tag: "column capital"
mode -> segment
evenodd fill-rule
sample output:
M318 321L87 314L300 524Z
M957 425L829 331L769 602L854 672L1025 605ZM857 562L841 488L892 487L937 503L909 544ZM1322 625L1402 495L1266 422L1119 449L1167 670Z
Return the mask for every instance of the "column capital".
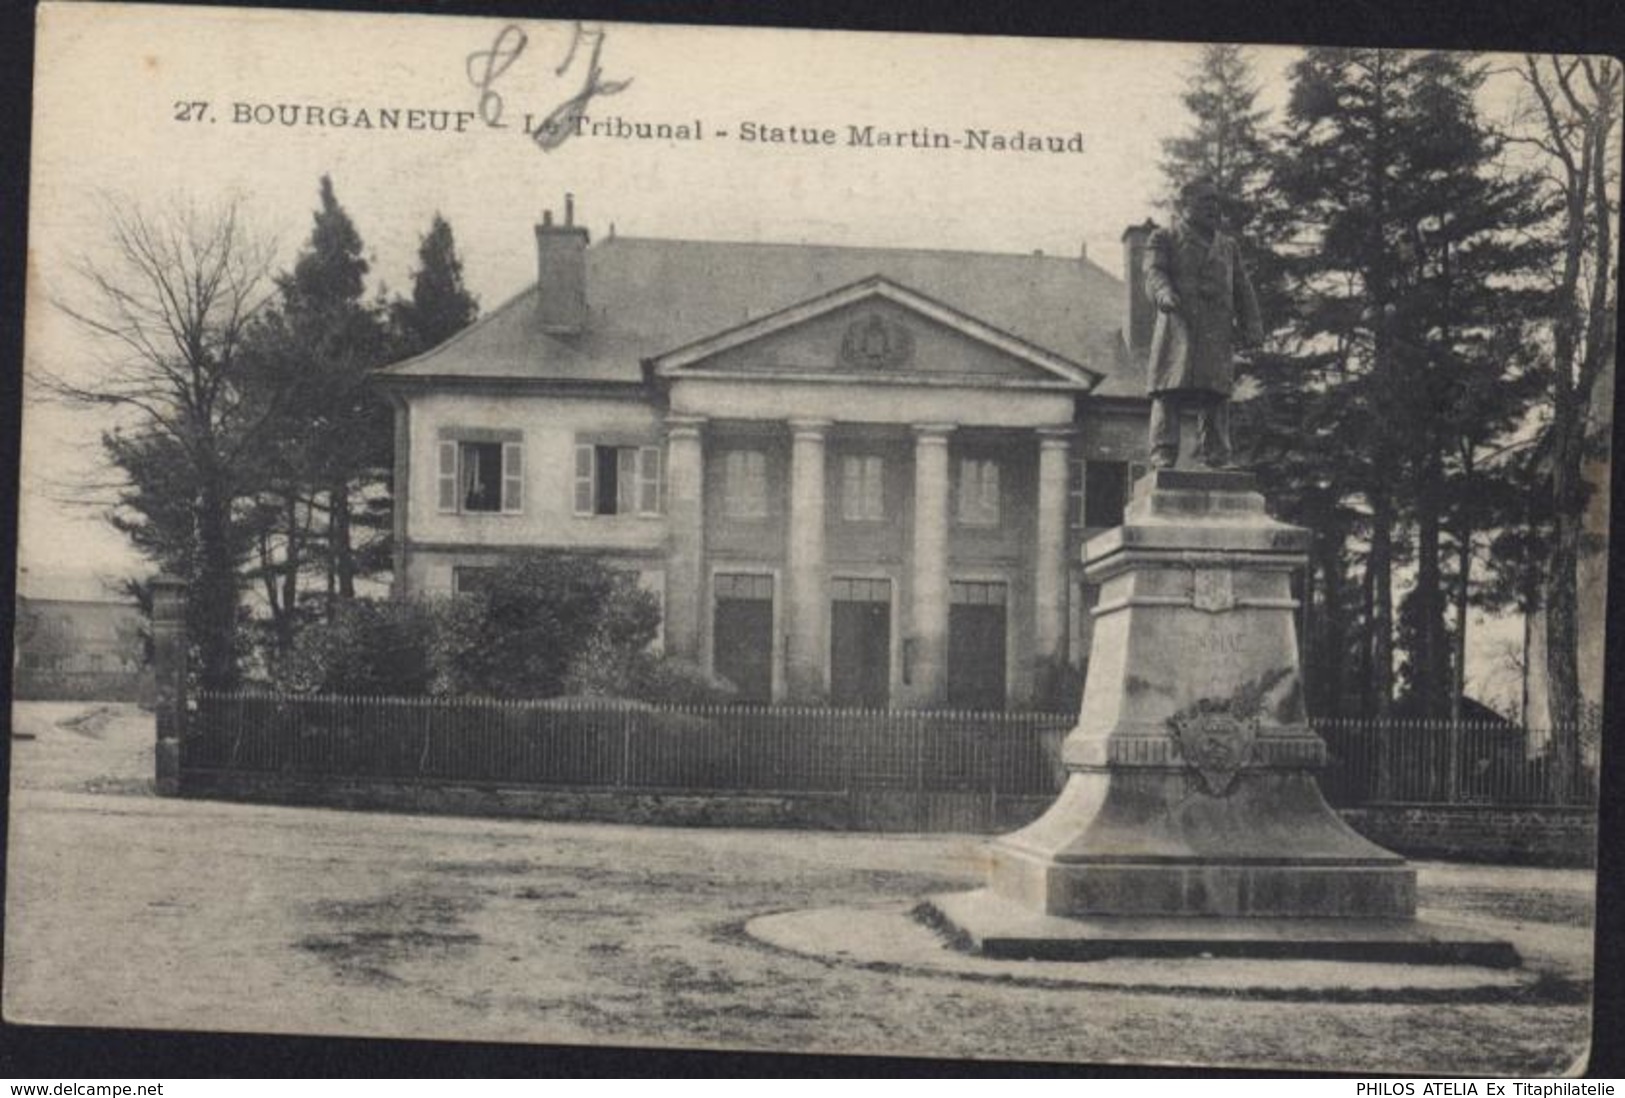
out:
M793 438L823 441L828 430L833 424L832 420L813 418L792 418L787 421Z
M1071 426L1048 426L1037 428L1036 432L1039 438L1041 449L1069 449L1073 440L1077 435L1076 429Z
M673 413L666 416L665 421L668 438L677 437L697 437L701 429L708 421L706 417L688 414Z
M918 444L946 444L951 433L956 429L957 425L952 423L917 423L912 425L912 430Z

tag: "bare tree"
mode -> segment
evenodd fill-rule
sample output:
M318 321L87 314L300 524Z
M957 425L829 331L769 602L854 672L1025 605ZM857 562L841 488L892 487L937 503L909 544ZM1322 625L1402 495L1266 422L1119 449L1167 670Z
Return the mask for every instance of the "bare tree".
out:
M240 350L249 321L269 297L273 245L247 231L238 202L207 210L180 203L155 211L105 196L106 243L96 256L78 260L72 298L58 296L55 304L93 338L103 353L66 371L35 372L32 380L41 392L72 405L103 409L115 424L102 435L103 449L121 484L110 519L145 555L191 582L190 632L200 656L200 679L205 686L223 687L235 680L241 561L251 545L241 505L252 487L261 435L272 418L270 407L242 384Z
M1616 204L1610 193L1619 181L1616 170L1622 82L1620 64L1606 57L1526 56L1520 72L1532 100L1520 137L1544 156L1544 174L1557 210L1552 225L1562 251L1555 282L1551 331L1551 417L1546 429L1555 511L1552 543L1543 594L1547 635L1547 672L1557 765L1561 774L1572 774L1579 755L1579 726L1583 714L1578 665L1578 568L1582 545L1586 496L1584 465L1598 379L1614 363L1617 307Z

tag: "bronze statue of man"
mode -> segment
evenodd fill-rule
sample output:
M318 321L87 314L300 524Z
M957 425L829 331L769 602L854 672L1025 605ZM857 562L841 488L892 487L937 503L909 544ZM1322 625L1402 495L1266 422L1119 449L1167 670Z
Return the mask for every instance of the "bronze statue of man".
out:
M1221 230L1220 192L1210 181L1194 180L1181 189L1176 220L1170 228L1154 230L1149 239L1145 283L1146 292L1159 311L1150 348L1147 381L1152 403L1150 426L1151 464L1159 469L1176 466L1180 450L1180 419L1185 408L1196 413L1195 461L1207 468L1232 468L1228 404L1234 381L1234 349L1257 345L1264 338L1259 307L1236 241Z

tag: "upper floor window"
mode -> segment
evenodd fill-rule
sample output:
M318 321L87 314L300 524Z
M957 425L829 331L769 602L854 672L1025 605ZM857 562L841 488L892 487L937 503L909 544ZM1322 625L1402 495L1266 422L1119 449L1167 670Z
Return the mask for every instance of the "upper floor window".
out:
M843 521L879 521L885 518L884 467L883 457L876 455L845 455L841 460L841 510Z
M1133 482L1146 470L1140 463L1075 459L1071 466L1069 522L1074 529L1112 527L1122 525Z
M957 520L963 526L994 526L1000 522L1000 469L997 461L984 458L962 458L959 465Z
M733 519L764 519L768 513L768 496L766 466L766 454L758 450L731 450L726 453L724 459L723 495L724 513Z
M661 449L653 446L623 446L578 444L575 451L574 513L581 516L630 514L657 515L661 512Z
M523 445L517 441L490 441L482 439L443 439L439 441L437 479L437 510L444 513L521 513L523 506Z

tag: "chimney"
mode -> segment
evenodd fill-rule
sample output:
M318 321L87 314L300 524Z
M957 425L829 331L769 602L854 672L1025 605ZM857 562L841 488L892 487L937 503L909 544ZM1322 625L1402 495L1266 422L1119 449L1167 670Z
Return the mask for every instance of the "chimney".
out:
M542 223L535 227L538 259L538 310L543 328L551 334L577 335L586 328L587 317L585 254L589 238L588 229L574 225L574 202L572 194L566 194L563 225L554 224L551 210L544 211Z
M1124 261L1125 300L1124 337L1131 356L1141 358L1148 353L1155 320L1156 311L1145 288L1146 246L1150 235L1157 227L1155 222L1148 218L1143 224L1131 225L1122 234Z

